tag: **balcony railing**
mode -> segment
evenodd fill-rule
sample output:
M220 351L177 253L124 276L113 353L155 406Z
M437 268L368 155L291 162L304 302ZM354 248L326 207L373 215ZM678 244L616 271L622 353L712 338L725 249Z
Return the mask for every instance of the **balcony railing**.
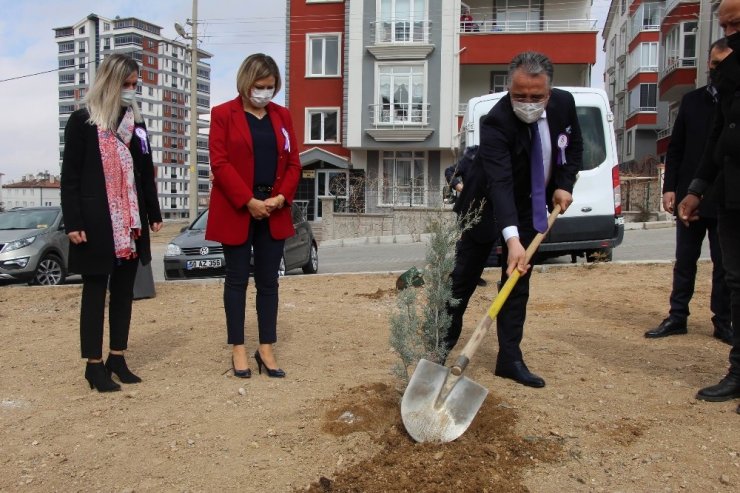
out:
M672 57L668 58L664 67L661 73L661 78L664 77L675 70L681 68L692 68L696 67L696 58Z
M428 20L411 20L407 18L401 19L390 19L378 21L371 23L372 35L376 44L407 44L411 43L428 44L431 22Z
M634 77L639 73L644 72L658 72L658 68L657 64L652 66L640 66L634 69L630 75L629 74L628 80L633 78Z
M486 34L498 32L562 32L585 31L596 31L597 19L531 20L513 20L505 21L485 19L481 21L466 21L460 23L460 34Z
M672 134L673 127L671 126L657 132L657 140L659 140L668 137Z
M419 127L428 125L430 105L418 103L387 103L383 104L375 104L369 106L370 114L370 120L376 128Z
M653 112L653 113L657 112L657 107L653 106L649 107L638 107L630 110L630 111L627 116L628 118L638 113L647 112Z

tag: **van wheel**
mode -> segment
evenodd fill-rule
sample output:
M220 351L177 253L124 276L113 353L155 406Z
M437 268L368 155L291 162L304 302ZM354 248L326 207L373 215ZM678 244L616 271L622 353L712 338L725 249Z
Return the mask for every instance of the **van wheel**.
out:
M313 274L317 273L318 269L318 256L316 244L312 244L311 247L308 261L302 268L303 272L307 274Z
M63 283L66 277L66 273L61 260L56 254L46 254L39 263L35 272L34 275L28 283L32 285L58 285Z
M591 263L592 262L609 262L613 260L613 248L602 248L604 249L587 250L585 253L586 261Z

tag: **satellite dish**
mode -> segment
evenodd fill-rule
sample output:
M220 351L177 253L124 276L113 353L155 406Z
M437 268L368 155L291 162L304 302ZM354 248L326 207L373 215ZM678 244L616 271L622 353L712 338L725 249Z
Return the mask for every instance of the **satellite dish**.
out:
M178 23L176 23L175 22L174 27L177 33L181 36L185 38L189 36L188 35L183 27L183 26Z

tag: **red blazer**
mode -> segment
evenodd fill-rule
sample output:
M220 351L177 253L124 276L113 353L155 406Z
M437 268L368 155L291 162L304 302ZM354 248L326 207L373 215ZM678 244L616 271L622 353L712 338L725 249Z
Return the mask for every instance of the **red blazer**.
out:
M243 108L240 96L233 100L214 107L211 113L209 148L211 170L214 178L210 199L209 214L206 230L206 239L229 245L240 245L247 241L251 217L246 204L253 198L254 174L254 159L252 139ZM290 209L300 178L301 168L297 143L288 109L270 101L266 109L274 130L277 143L278 157L276 175L271 196L282 194L286 201L285 207L272 211L268 220L271 234L274 239L285 239L295 234Z

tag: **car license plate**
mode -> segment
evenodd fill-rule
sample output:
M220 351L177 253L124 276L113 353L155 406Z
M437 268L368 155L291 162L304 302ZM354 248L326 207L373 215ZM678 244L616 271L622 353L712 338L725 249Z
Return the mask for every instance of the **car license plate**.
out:
M191 260L186 262L186 270L201 269L218 268L222 266L222 259L209 259L207 260Z

